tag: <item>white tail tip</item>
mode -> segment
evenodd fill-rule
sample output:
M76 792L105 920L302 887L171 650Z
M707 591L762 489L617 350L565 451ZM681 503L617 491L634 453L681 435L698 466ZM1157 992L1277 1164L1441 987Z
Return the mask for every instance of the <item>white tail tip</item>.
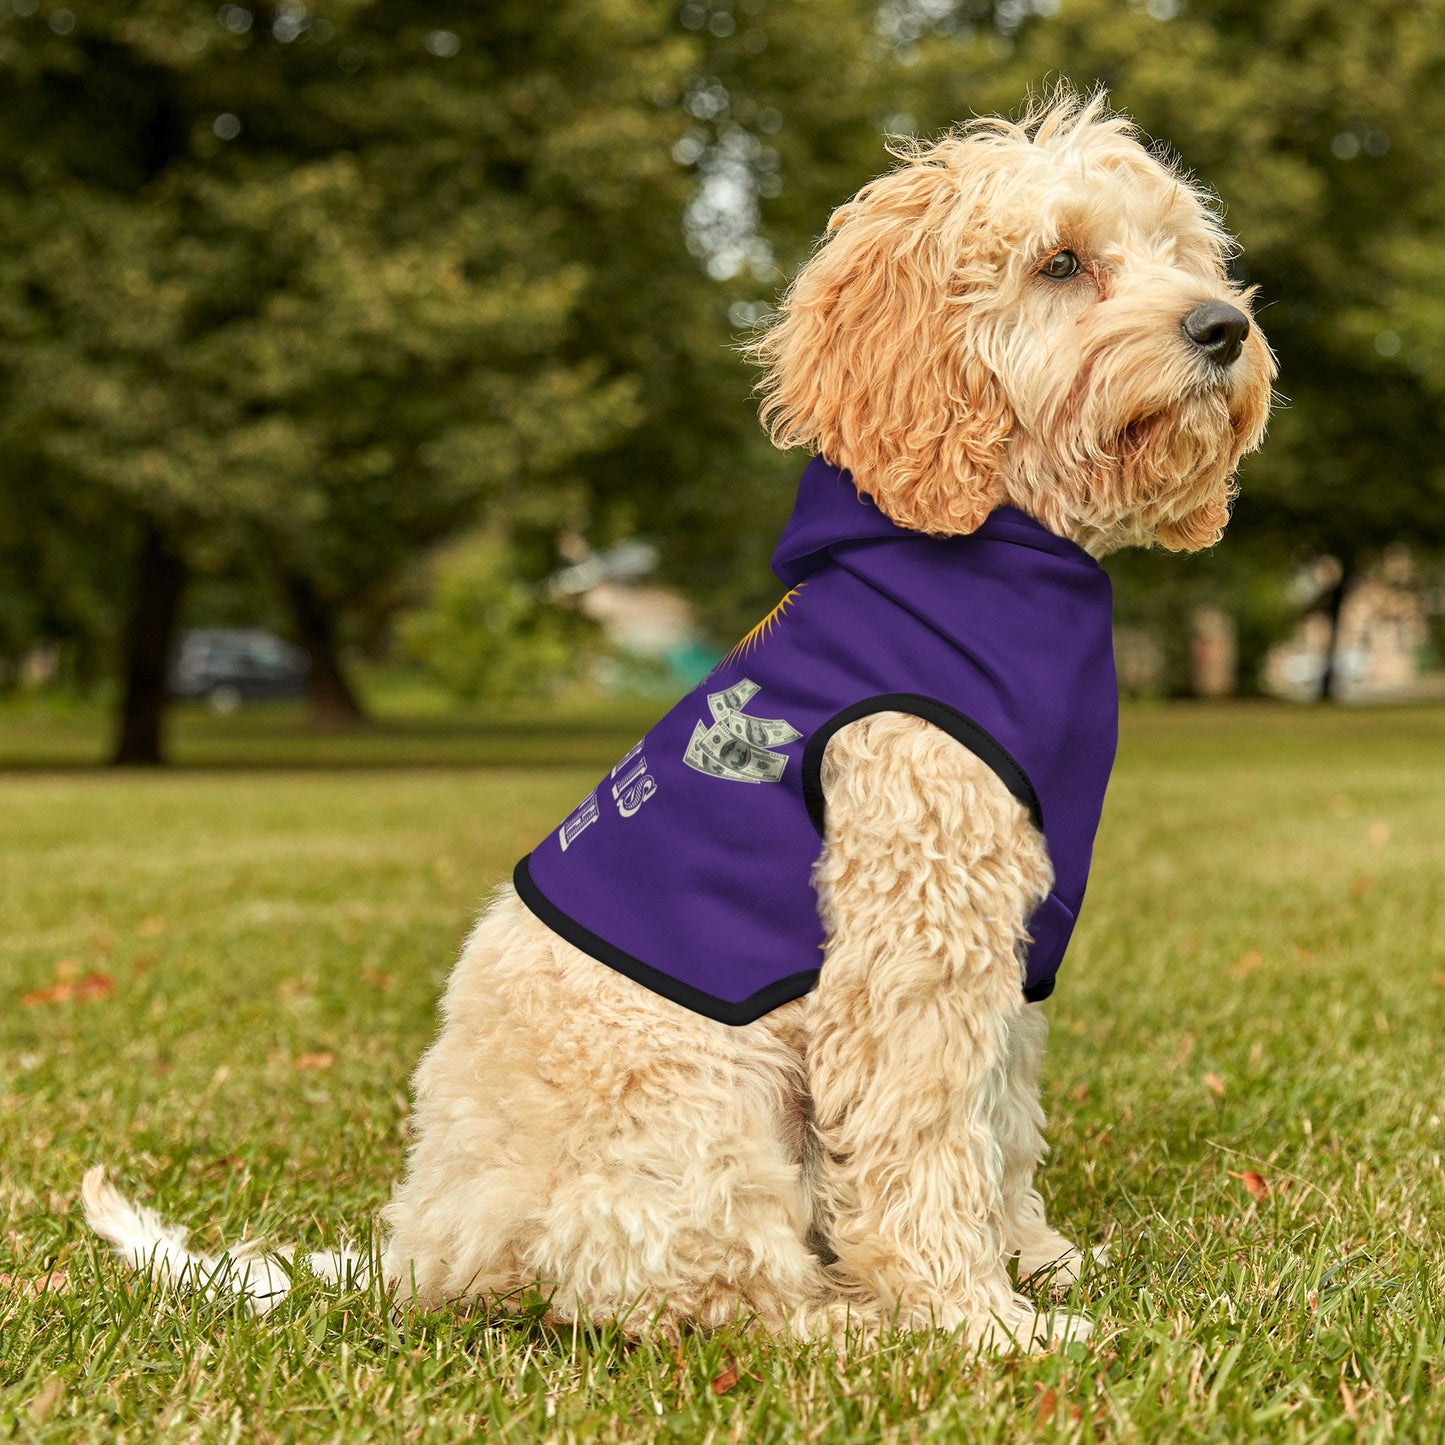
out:
M85 1218L92 1231L109 1243L128 1265L168 1285L199 1289L208 1298L229 1295L244 1297L254 1313L265 1314L289 1293L291 1249L267 1253L253 1243L212 1257L187 1250L187 1230L167 1223L152 1209L132 1204L107 1180L105 1166L98 1165L85 1172L80 1192ZM327 1282L364 1284L369 1274L368 1262L353 1251L344 1249L307 1255L309 1268Z

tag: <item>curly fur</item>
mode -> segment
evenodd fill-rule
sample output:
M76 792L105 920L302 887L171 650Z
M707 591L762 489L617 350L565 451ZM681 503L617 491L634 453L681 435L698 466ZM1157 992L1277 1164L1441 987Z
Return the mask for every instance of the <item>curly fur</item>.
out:
M441 1032L417 1069L409 1170L387 1209L386 1278L403 1299L509 1301L540 1285L559 1319L611 1319L669 1334L744 1317L773 1332L870 1338L890 1325L959 1327L979 1347L1037 1346L1088 1334L1087 1320L1042 1314L1012 1287L1005 1264L1075 1278L1081 1254L1049 1226L1033 1180L1045 1147L1037 1081L1046 1024L1019 989L1029 918L1052 881L1044 840L992 771L956 742L916 718L884 713L848 725L831 740L823 765L828 827L814 876L826 932L826 959L815 991L741 1029L675 1007L557 938L503 887L472 933L445 994ZM900 524L928 534L966 534L1007 501L1097 553L1132 542L1191 549L1212 544L1227 521L1233 469L1264 432L1274 362L1257 328L1228 368L1205 361L1182 333L1183 316L1203 301L1248 302L1225 274L1229 246L1215 207L1170 164L1144 150L1124 119L1060 93L1018 122L979 120L932 144L903 147L900 165L841 207L753 352L764 367L763 414L778 445L819 448ZM183 1279L196 1258L152 1216L132 1211L94 1175L92 1224L134 1261L159 1248L169 1277ZM1083 262L1078 277L1052 282L1039 267L1065 247Z

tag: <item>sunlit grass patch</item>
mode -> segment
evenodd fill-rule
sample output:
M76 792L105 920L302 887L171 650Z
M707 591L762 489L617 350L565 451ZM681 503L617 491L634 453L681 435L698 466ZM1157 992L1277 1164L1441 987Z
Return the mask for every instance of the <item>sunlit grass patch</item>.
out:
M254 1234L318 1249L350 1234L364 1249L405 1149L406 1076L433 1029L435 999L460 939L487 889L590 785L635 729L631 716L519 766L382 767L332 771L196 771L153 778L41 773L0 779L6 846L0 854L0 1435L51 1440L1022 1440L1300 1441L1445 1439L1445 1177L1441 1039L1445 1037L1445 715L1437 710L1374 713L1245 709L1130 712L1080 932L1054 999L1046 1092L1054 1147L1044 1187L1064 1231L1113 1249L1074 1292L1099 1329L1090 1346L1032 1360L976 1360L954 1340L910 1337L841 1364L832 1350L758 1340L740 1328L670 1346L458 1311L396 1317L372 1289L334 1290L308 1277L264 1320L233 1304L167 1296L126 1272L83 1235L74 1207L81 1172L104 1159L134 1196L192 1227L203 1249Z

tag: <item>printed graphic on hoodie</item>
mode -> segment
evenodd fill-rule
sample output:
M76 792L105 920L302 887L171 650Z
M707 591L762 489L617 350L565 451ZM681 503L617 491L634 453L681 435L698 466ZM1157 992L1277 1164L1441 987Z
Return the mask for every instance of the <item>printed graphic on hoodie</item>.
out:
M779 782L786 768L788 757L772 749L798 740L803 735L783 719L757 718L741 710L760 690L759 685L746 677L730 688L708 694L707 701L712 720L710 727L701 722L696 723L683 758L689 768L716 778L745 783Z

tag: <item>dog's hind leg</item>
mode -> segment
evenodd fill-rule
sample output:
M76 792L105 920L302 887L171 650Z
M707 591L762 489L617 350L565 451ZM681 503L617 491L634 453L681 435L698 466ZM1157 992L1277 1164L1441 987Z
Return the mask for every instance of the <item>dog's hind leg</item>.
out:
M786 1021L775 1016L738 1030L698 1017L585 960L589 1013L569 1009L578 1034L568 1046L551 1051L541 1065L580 1105L545 1208L522 1252L534 1274L556 1282L552 1311L560 1318L617 1318L628 1331L675 1336L684 1325L712 1327L749 1320L775 1333L786 1329L799 1302L824 1294L823 1267L807 1245L810 1198L804 1181L800 1051L788 1045Z
M848 725L833 738L823 767L828 836L815 876L827 935L826 958L811 1005L808 1068L819 1144L819 1204L839 1276L904 1326L966 1327L971 1342L992 1347L1037 1346L1087 1335L1088 1322L1071 1316L1038 1314L1032 1302L1014 1294L1007 1272L1004 1150L996 1126L1012 1028L1024 1008L1018 962L1028 916L1051 882L1043 841L993 771L953 739L915 718L881 713Z
M402 1294L427 1304L464 1297L502 1305L536 1289L549 1298L555 1319L618 1320L629 1332L674 1334L685 1324L717 1325L747 1316L782 1331L801 1300L822 1293L822 1266L807 1245L810 1195L803 1178L804 1126L800 1000L744 1028L729 1028L671 1003L589 957L553 934L506 887L477 927L447 989L442 1032L418 1069L409 1172L385 1213L392 1232L383 1269Z

